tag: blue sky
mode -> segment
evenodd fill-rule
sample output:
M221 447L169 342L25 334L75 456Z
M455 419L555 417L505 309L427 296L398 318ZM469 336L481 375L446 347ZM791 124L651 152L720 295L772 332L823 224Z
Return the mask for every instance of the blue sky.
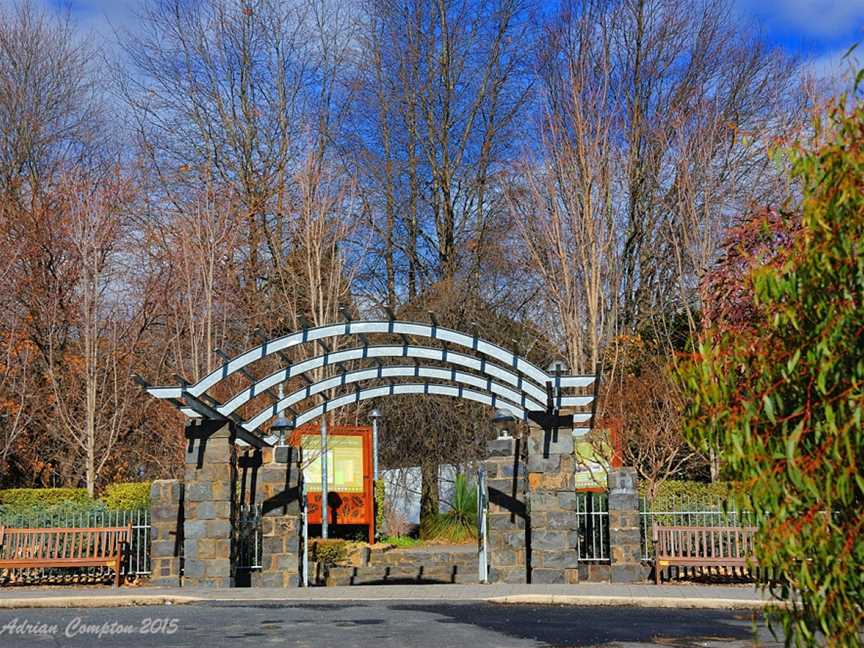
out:
M746 16L755 21L764 32L768 40L790 52L811 60L814 67L826 71L832 67L840 64L842 56L854 44L864 38L864 0L737 0L738 9ZM859 48L864 49L864 43Z
M826 73L839 64L842 56L851 45L864 37L864 0L734 0L736 8L744 16L755 21L770 42L812 61L813 69ZM113 38L112 26L123 28L134 27L136 0L36 0L61 11L69 7L82 26L107 39ZM11 0L0 0L3 4Z

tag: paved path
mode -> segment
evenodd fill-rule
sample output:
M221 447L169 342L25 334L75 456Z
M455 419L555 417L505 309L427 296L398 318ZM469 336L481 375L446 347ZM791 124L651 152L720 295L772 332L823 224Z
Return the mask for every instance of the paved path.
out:
M122 646L126 648L160 648L202 646L209 648L240 648L246 646L267 646L363 648L438 648L475 647L528 648L578 646L605 646L623 648L646 646L721 648L743 648L751 645L778 646L754 611L631 608L621 607L585 608L558 606L511 605L471 602L450 603L432 600L362 602L306 602L255 601L222 603L211 601L168 607L0 610L0 646L14 648L53 645L59 648L91 648L95 646Z
M111 607L129 605L185 604L204 601L252 602L259 601L305 602L380 601L493 602L498 603L595 605L619 605L651 607L745 609L763 607L771 602L766 596L749 586L733 586L610 584L585 583L577 585L388 585L293 589L247 588L218 589L134 587L109 588L34 588L8 587L0 589L0 608L43 607Z

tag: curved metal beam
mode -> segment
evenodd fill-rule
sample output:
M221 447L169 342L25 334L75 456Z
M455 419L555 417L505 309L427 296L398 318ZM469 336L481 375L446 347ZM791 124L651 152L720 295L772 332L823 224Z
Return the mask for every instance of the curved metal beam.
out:
M487 376L498 379L516 388L523 396L541 403L546 402L547 392L515 373L485 359L437 348L416 346L393 346L362 347L329 353L297 363L277 371L256 382L229 399L219 410L223 415L229 414L253 398L290 379L312 370L353 360L389 358L411 358L436 361L466 367ZM561 397L560 407L570 407L587 406L592 402L593 397ZM153 392L167 388L153 388L150 393L164 398L179 397L179 393L162 395Z
M527 412L517 405L497 396L483 393L461 387L431 384L405 384L375 387L361 390L329 400L317 406L304 411L293 419L294 425L298 427L324 414L348 405L355 404L365 400L396 395L421 394L441 395L470 400L494 407L504 405L518 418L522 420L528 420ZM574 414L573 423L585 423L591 419L591 413Z
M580 387L592 385L595 376L552 376L532 363L490 342L474 336L469 336L449 328L419 323L392 320L387 321L351 321L302 330L264 343L237 356L224 364L197 383L185 388L194 396L199 396L223 379L256 361L268 356L305 343L334 337L352 335L381 334L410 335L429 338L471 349L511 366L515 371L529 378L540 386L556 379L561 387Z
M252 432L269 419L277 416L285 409L319 393L353 383L385 378L410 377L435 379L456 382L475 387L485 392L491 393L523 408L534 410L542 410L546 407L537 401L488 378L484 379L475 375L452 369L418 366L391 366L357 370L333 376L298 390L279 401L263 409L242 426L247 430ZM220 414L228 416L233 410L225 411L233 401L229 401L226 405L219 409Z

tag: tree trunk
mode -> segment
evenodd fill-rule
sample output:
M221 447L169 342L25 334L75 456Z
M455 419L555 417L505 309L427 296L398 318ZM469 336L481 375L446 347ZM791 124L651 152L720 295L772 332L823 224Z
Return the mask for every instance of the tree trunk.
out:
M421 527L423 522L439 512L438 470L438 464L434 462L425 462L421 464L421 491L420 514Z

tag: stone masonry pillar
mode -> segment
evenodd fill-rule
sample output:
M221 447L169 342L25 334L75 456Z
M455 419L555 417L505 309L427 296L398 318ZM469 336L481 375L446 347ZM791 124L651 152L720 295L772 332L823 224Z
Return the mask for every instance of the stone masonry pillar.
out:
M300 494L299 490L300 476L300 451L297 447L283 446L271 449L265 448L262 452L262 462L258 471L255 498L261 506L262 542L261 571L252 574L252 585L264 587L297 587L300 582Z
M632 468L620 468L610 471L608 476L609 494L608 500L609 534L611 561L610 580L614 583L633 583L642 581L639 508L636 471Z
M528 529L525 499L525 470L523 441L510 438L487 441L487 456L485 463L489 501L487 534L489 582L525 583L527 579L527 549L526 534Z
M186 427L187 447L185 469L184 526L184 585L194 587L231 587L235 585L233 523L235 513L237 465L235 439L232 424L219 421L193 420Z
M178 479L156 480L151 484L150 495L150 544L151 584L161 586L177 587L181 585L181 552L183 540L183 521L184 507L183 500L184 486Z
M570 430L548 431L531 425L528 442L528 478L530 533L530 555L531 583L569 584L578 582L578 556L576 551L578 518L575 512L573 438Z

